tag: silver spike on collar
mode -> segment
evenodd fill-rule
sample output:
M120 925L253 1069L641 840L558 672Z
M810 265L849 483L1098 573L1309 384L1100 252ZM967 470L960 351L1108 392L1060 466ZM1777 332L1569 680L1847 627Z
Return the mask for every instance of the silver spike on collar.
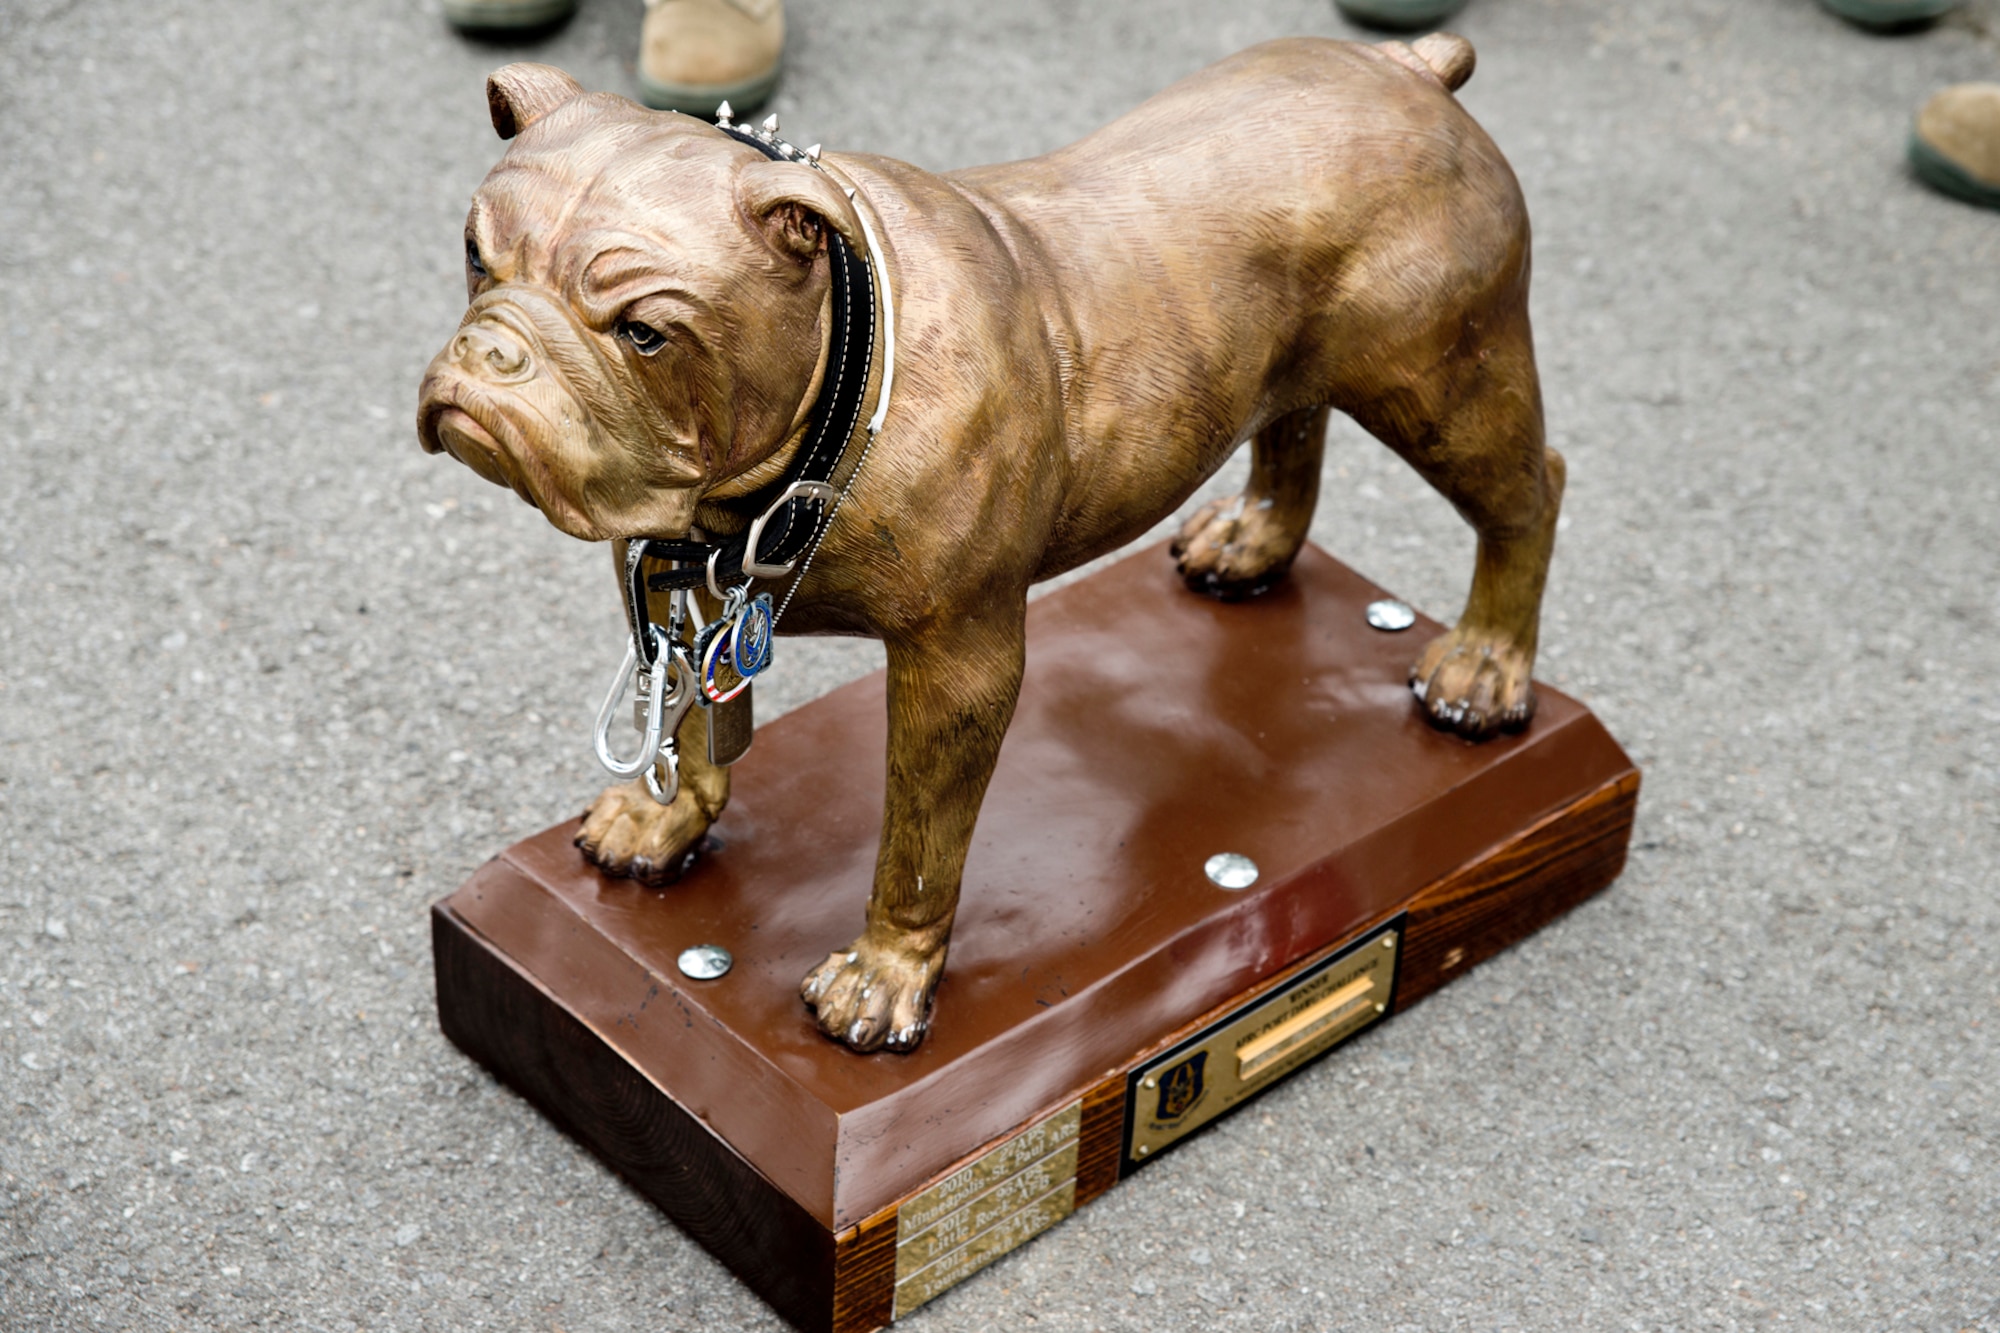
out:
M717 109L715 123L719 127L749 134L772 147L788 160L797 161L818 168L822 146L817 144L801 149L779 136L780 120L776 113L770 114L754 129L735 124L733 109L725 100Z
M895 371L895 350L894 302L885 265L881 257L881 248L867 217L868 210L856 200L856 189L841 184L821 162L822 145L816 144L802 150L779 137L780 120L776 113L769 114L757 129L751 131L735 125L733 110L725 99L717 109L715 125L741 134L746 133L769 145L785 159L801 163L833 179L849 200L856 202L855 213L867 242L867 258L879 286L883 317L885 360L883 377L876 410L866 427L871 440L880 433L886 418Z

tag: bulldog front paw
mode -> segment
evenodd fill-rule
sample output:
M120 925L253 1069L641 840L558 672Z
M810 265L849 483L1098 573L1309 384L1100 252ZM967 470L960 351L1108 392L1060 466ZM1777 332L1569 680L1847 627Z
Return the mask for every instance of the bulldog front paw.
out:
M1224 600L1237 600L1257 596L1284 578L1303 541L1303 533L1281 519L1274 501L1240 495L1209 502L1184 524L1170 547L1180 575L1190 589Z
M1503 638L1457 627L1431 642L1410 671L1410 686L1434 726L1479 741L1505 731L1520 731L1532 718L1536 703L1531 677L1533 657Z
M886 1050L898 1052L912 1051L922 1040L928 1028L936 985L944 962L943 948L928 953L902 942L880 942L865 935L846 950L834 952L801 982L801 997L816 1010L817 1025L828 1036L858 1051Z
M663 806L654 801L641 781L606 788L586 811L574 842L589 861L610 876L633 878L651 887L663 887L676 882L697 859L700 841L713 821L685 783L671 805Z

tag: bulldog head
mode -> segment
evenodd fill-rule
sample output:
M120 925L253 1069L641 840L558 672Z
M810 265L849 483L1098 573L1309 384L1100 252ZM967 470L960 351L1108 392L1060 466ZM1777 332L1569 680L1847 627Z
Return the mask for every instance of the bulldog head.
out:
M515 63L495 73L486 85L495 130L512 144L475 194L464 234L470 304L454 337L432 362L420 388L418 436L426 452L448 452L488 480L511 487L565 532L582 539L685 535L702 494L770 459L802 430L825 363L830 282L827 227L866 249L852 204L823 173L796 162L776 162L707 124L605 94L587 94L567 74L546 66Z

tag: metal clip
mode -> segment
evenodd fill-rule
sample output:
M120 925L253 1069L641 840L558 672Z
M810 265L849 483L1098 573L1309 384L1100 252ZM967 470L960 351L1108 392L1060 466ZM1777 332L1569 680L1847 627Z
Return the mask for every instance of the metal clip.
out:
M662 806L671 806L677 797L679 787L678 766L678 748L670 736L666 746L656 756L657 762L647 767L644 776L646 788L653 799ZM660 783L657 775L661 769L665 770L667 777L665 784Z
M668 639L654 626L655 659L645 683L645 720L639 727L645 743L633 760L620 761L611 753L610 726L627 689L638 673L637 645L628 642L625 655L596 720L593 742L597 760L614 776L627 781L647 773L649 790L655 785L650 776L656 757L670 752L679 722L693 702L698 681L681 645Z
M789 485L767 510L751 523L747 534L742 566L744 573L758 578L775 579L788 575L796 565L796 558L781 565L763 565L756 558L764 527L784 505L797 498L816 499L825 507L838 499L838 492L829 483L801 480Z
M689 664L685 647L676 640L668 647L662 646L660 660L668 664L673 677L672 690L664 707L664 728L654 753L654 761L646 766L642 777L649 795L660 805L671 805L676 799L679 788L677 732L682 718L698 697L697 681ZM653 687L655 694L662 688L657 676ZM663 771L665 776L664 784L660 776Z

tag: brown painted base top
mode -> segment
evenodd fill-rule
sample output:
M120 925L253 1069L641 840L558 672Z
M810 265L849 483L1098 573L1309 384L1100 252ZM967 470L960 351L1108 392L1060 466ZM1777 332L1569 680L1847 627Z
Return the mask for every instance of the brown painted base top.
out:
M1168 1034L1289 965L1392 913L1418 890L1632 768L1617 744L1581 705L1546 688L1527 732L1477 746L1434 731L1421 719L1404 681L1410 661L1438 627L1424 619L1402 634L1368 629L1364 608L1385 593L1313 547L1302 552L1286 585L1252 603L1220 604L1183 590L1164 551L1153 547L1031 605L1026 683L979 821L932 1032L913 1055L857 1055L819 1035L796 990L807 969L859 931L875 859L886 764L885 682L878 672L759 729L709 851L679 885L660 892L597 874L572 847L573 821L511 847L448 900L449 909L831 1231L855 1224L1124 1063L1148 1040ZM729 949L736 966L719 981L689 981L675 967L681 950L705 942ZM1251 857L1261 872L1252 887L1230 893L1206 878L1204 861L1225 850Z

